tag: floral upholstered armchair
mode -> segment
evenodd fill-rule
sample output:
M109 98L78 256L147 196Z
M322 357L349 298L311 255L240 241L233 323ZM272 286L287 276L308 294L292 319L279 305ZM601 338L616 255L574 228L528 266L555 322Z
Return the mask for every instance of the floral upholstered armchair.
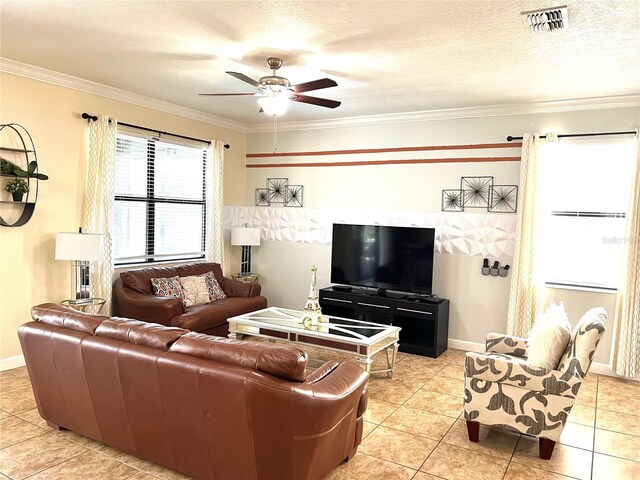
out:
M573 331L569 342L555 370L527 366L527 343L525 339L492 333L487 336L485 354L467 353L465 361L465 379L464 412L470 441L478 442L480 424L502 426L512 430L538 437L540 458L547 459L551 457L555 444L563 429L582 383L590 367L598 344L604 334L607 311L599 306L586 312Z

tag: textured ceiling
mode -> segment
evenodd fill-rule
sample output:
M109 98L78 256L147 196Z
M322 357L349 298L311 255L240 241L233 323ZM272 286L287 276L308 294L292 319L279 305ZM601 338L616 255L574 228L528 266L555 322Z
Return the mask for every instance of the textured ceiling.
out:
M223 73L226 69L241 72L255 78L268 74L265 58L274 54L285 59L280 74L298 83L328 76L338 81L339 87L308 93L344 102L335 110L295 103L282 121L320 120L341 117L629 94L640 92L640 0L524 1L486 0L362 1L116 1L0 1L0 56L196 109L247 124L268 123L268 118L259 113L254 97L198 98L197 93L251 92L253 88ZM570 26L567 30L540 34L526 33L519 12L568 4Z

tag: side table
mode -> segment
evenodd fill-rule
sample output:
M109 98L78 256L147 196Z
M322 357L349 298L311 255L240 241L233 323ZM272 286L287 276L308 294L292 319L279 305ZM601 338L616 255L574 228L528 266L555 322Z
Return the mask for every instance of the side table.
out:
M255 273L251 273L247 274L235 273L237 274L232 274L232 279L234 280L241 281L247 283L259 283L259 280L260 274Z
M88 308L92 307L96 309L93 313L90 309L90 312L98 315L106 301L105 299L101 298L90 298L85 301L76 303L75 301L71 300L64 300L60 302L61 305L69 307L79 311L86 312Z

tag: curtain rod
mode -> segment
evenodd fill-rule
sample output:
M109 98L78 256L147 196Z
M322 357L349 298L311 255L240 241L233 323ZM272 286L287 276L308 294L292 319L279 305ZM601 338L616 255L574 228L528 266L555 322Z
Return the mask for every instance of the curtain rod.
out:
M636 131L622 131L620 132L599 132L591 133L569 134L559 134L557 138L585 137L596 136L623 135L636 134ZM521 136L507 136L506 141L510 142L514 140L521 140L524 138ZM543 135L538 138L546 138L546 135Z
M136 125L126 123L122 122L118 122L119 125L160 134L163 135L167 135L189 140L200 142L209 145L212 143L210 141L182 135L172 133L158 130ZM81 115L83 119L91 121L97 121L98 117L85 112ZM225 150L230 148L230 144L224 144Z

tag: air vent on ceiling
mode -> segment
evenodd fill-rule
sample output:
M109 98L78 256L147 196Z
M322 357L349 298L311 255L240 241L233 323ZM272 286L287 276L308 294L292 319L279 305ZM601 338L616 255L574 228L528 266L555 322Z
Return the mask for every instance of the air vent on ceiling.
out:
M526 27L530 32L534 33L564 29L569 26L567 6L553 8L529 12L522 12L522 17Z

